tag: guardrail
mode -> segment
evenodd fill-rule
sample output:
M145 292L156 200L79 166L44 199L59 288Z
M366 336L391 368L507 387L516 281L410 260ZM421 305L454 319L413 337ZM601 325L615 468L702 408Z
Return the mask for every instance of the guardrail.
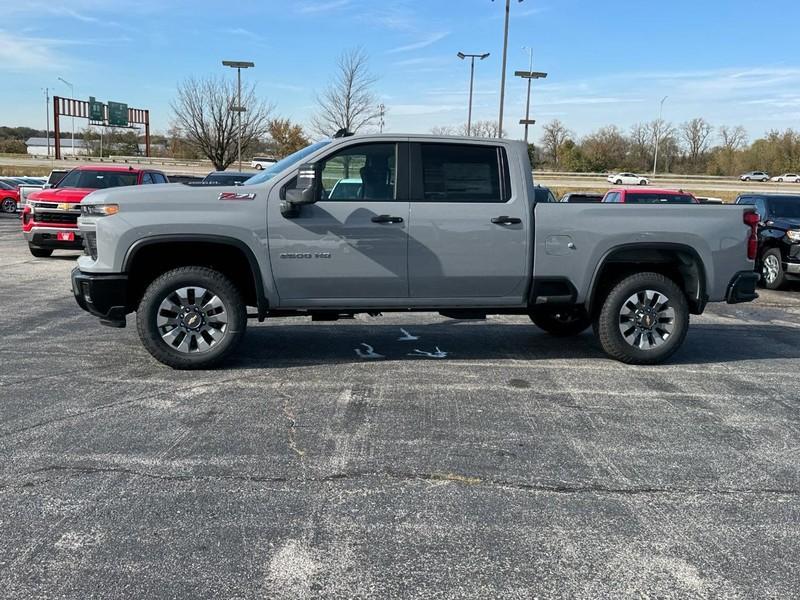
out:
M686 174L658 173L654 178L652 174L644 173L640 175L649 179L701 181L739 181L739 176L690 175ZM614 175L617 173L600 173L570 172L539 170L533 169L534 176L546 178L600 178L605 179L610 175Z

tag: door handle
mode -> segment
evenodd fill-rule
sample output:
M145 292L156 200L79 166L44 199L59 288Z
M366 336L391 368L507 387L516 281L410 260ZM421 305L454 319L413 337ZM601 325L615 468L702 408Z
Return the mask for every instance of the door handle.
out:
M490 219L493 224L506 225L520 224L523 221L519 218L506 216L501 216Z
M378 215L371 218L371 221L375 223L403 223L403 218L401 217L386 215Z

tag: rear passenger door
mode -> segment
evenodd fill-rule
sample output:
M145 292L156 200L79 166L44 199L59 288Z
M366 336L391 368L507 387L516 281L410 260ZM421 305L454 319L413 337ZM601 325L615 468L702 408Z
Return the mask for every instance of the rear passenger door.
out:
M530 224L530 211L525 189L520 184L512 187L507 154L503 146L464 142L452 143L423 142L410 144L411 168L408 267L410 297L416 305L426 304L429 299L434 306L465 305L464 299L472 299L473 304L495 303L500 305L521 303L524 298L527 284ZM514 180L521 183L523 177L517 176Z

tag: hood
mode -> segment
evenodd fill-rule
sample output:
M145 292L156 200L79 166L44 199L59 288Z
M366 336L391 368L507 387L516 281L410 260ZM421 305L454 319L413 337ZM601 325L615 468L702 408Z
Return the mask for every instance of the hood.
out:
M772 227L785 230L794 229L800 229L800 218L796 217L787 217L785 218L775 218L771 219L772 223L773 223Z
M212 185L204 186L190 186L179 183L168 184L131 186L98 190L85 200L84 204L97 204L114 203L132 210L151 210L179 209L184 210L208 206L212 204L221 208L234 204L245 203L267 199L268 185L239 186ZM220 196L225 193L240 194L255 194L255 198L222 200Z
M37 191L28 196L28 200L37 201L47 201L63 203L79 203L88 195L98 190L88 188L50 188Z

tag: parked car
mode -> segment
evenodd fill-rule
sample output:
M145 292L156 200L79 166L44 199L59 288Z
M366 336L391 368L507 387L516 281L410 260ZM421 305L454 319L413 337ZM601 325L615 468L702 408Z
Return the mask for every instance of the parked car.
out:
M563 195L559 202L570 203L600 203L603 198L603 194L586 192L574 192Z
M644 186L649 184L649 179L629 172L623 172L616 174L612 174L607 177L607 182L617 185L640 185Z
M70 171L67 169L53 169L49 175L44 185L45 188L53 187Z
M32 255L36 257L49 257L55 249L75 250L83 248L83 240L78 230L77 222L80 211L80 202L88 195L95 191L117 187L169 182L161 171L135 169L131 167L113 166L82 166L73 169L58 182L54 187L38 190L29 195L22 216L22 229Z
M4 213L13 213L17 211L19 202L19 192L16 185L5 181L0 180L0 210Z
M748 182L751 181L767 182L769 180L769 176L766 172L760 171L751 171L741 175L739 180Z
M234 185L241 184L245 181L253 176L253 173L236 172L228 171L215 171L208 174L200 183L202 185Z
M342 137L313 144L250 179L246 186L137 188L97 191L83 201L79 227L91 252L79 258L71 280L77 304L111 326L125 327L125 315L136 310L140 340L154 358L176 369L206 368L228 357L243 337L250 305L257 317L309 316L316 320L333 320L361 313L435 311L449 318L482 318L489 314L528 314L535 324L557 336L577 335L594 323L601 345L610 357L629 363L650 364L663 361L679 348L687 332L690 314L702 313L707 302L745 302L756 298L757 279L749 239L755 237L756 212L748 206L696 207L689 216L682 206L661 206L658 219L643 206L623 206L607 211L584 205L536 201L526 143L515 140L387 134ZM328 188L341 178L344 165L361 165L362 197L329 201Z
M715 204L720 205L725 203L721 198L715 197L706 197L696 196L697 201L701 204Z
M556 197L548 187L537 184L534 186L535 198L535 203L556 203L557 201Z
M800 183L800 175L793 173L786 173L782 175L775 176L770 179L771 181L780 183L784 182L793 183Z
M777 194L742 194L737 197L736 204L754 206L760 217L758 225L758 248L756 264L762 275L762 282L768 289L777 289L783 286L787 281L800 279L800 196Z
M638 189L612 189L607 192L601 201L605 203L648 204L699 204L698 200L691 194L681 190L661 189L650 189L644 190Z
M170 183L180 183L194 185L198 185L202 183L203 177L194 175L185 175L181 174L179 175L171 174L168 178Z
M362 198L363 183L361 179L351 178L347 178L338 180L331 190L328 196L328 199Z
M277 162L275 159L267 157L254 157L251 161L250 167L258 170L262 170L273 165Z

